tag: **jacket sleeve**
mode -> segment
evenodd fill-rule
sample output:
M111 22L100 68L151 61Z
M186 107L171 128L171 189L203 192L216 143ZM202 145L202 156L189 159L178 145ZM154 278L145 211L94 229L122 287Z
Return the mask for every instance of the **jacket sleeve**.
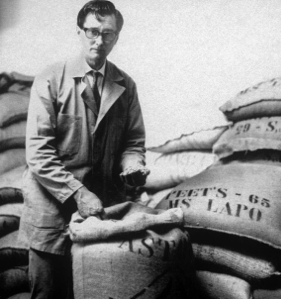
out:
M145 165L145 129L144 124L143 117L139 101L136 85L133 81L132 88L129 89L129 108L127 122L126 136L125 137L124 148L121 159L121 166L123 170L128 167L133 167L137 165Z
M51 194L62 203L67 199L82 186L81 182L74 178L73 174L67 170L59 158L56 149L56 113L55 109L57 93L55 75L49 72L36 77L32 87L27 121L26 142L26 157L29 168L36 180Z

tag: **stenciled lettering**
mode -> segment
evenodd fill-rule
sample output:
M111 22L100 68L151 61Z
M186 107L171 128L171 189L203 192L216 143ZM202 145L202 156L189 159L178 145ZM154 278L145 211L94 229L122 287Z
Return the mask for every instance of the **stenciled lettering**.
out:
M275 129L275 125L279 124L278 123L277 121L269 121L267 125L266 132L273 132Z
M218 191L216 196L222 198L226 198L227 196L227 189L223 188L218 188Z
M232 216L251 220L259 222L261 220L262 216L262 212L255 208L248 209L250 208L246 205L240 204L232 204L230 203L231 202L219 203L213 199L209 199L208 202L207 207L207 211L208 211L213 213L224 214L228 216Z
M146 239L142 239L141 242L143 246L147 249L148 253L149 254L144 254L144 251L143 253L142 248L140 248L138 249L138 253L142 255L143 256L148 257L152 257L154 254L153 248L150 247L148 243L147 245L147 243L149 240L151 244L151 240L153 245L153 241L152 240L154 239L148 238L144 238Z
M171 257L171 251L177 248L177 242L174 240L169 240L169 241L159 238L148 237L140 240L126 240L122 241L118 248L127 251L140 255L147 258L150 258L154 256L158 256L160 258L164 261L169 261Z
M259 210L255 208L253 208L249 210L249 215L251 220L257 221L257 222L261 220L262 216L262 212Z

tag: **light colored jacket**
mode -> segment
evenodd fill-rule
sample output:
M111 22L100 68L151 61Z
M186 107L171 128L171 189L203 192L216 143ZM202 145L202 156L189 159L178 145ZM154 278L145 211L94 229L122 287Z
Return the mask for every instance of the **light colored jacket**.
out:
M80 58L57 64L49 68L40 75L36 77L32 89L27 124L26 148L28 169L24 173L23 183L24 207L20 227L20 239L35 249L56 254L64 254L68 238L65 233L70 217L77 207L72 196L75 191L84 185L97 195L103 202L104 207L125 201L125 188L119 177L120 172L128 166L133 166L138 163L145 165L144 155L145 135L143 120L135 83L127 74L119 69L112 63L107 61L100 111L97 115L92 92L85 75L84 67L85 61Z

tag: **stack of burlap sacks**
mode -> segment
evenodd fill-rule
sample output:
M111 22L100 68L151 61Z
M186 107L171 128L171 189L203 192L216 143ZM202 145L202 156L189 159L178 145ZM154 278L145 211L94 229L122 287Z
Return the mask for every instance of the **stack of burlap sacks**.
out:
M21 180L25 167L25 138L26 122L29 99L30 87L34 78L15 73L8 74L4 73L0 75L0 298L29 298L29 288L27 271L28 263L28 250L23 245L19 243L17 238L21 213L22 212L23 198L21 190Z
M276 78L259 84L239 93L236 97L224 104L220 109L232 123L228 128L213 145L213 153L217 155L219 160L206 170L180 184L159 202L156 208L166 209L179 207L183 209L185 226L190 235L195 261L197 276L204 298L267 299L281 298L281 158L281 78Z
M125 294L145 298L167 294L168 298L196 298L196 294L184 296L193 292L190 283L196 284L199 298L230 299L268 299L281 298L281 261L280 254L281 206L279 202L281 171L281 79L273 79L243 91L221 108L230 123L224 126L185 135L148 150L148 163L151 173L141 191L145 194L143 202L150 208L175 209L182 208L187 236L176 226L178 219L172 218L173 225L152 225L139 232L140 223L166 217L162 212L149 210L148 213L134 214L126 207L117 212L118 216L101 224L96 217L88 220L94 227L104 230L108 227L121 229L122 234L110 238L100 239L85 242L77 241L77 234L72 236L73 242L74 276L79 277L80 270L88 272L83 285L74 278L76 297L93 294L92 286L103 292L94 296L115 295L120 298ZM29 299L27 274L28 252L17 240L17 236L22 205L21 179L25 166L25 133L27 110L32 79L14 73L0 78L0 221L0 298ZM74 219L75 233L82 227L92 227L82 219ZM128 227L136 228L136 232L128 232ZM181 267L174 269L181 261L186 270ZM106 279L92 281L100 276ZM187 290L183 286L183 281L187 282ZM198 277L193 281L193 272ZM87 231L82 229L82 237ZM181 274L184 280L178 279Z
M171 191L174 187L201 172L216 162L219 158L212 151L212 147L221 135L228 127L227 125L185 134L175 139L169 140L162 145L148 148L146 153L147 161L147 166L151 172L147 179L145 186L140 188L140 201L154 208L160 200Z

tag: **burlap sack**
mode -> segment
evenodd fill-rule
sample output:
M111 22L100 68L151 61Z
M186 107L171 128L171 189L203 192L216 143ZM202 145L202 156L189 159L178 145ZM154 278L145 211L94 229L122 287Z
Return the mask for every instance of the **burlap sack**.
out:
M187 179L198 174L217 161L217 156L210 152L206 151L186 151L184 152L178 152L167 154L162 155L157 158L153 164L147 165L151 172L147 178L146 183L142 188L143 189L150 192L156 192L160 190L171 188L176 186Z
M8 126L0 128L0 151L3 151L12 148L24 148L25 146L26 125L26 121L19 121Z
M167 211L152 211L152 213L142 212L136 212L126 216L121 219L117 219L101 220L96 217L88 217L87 219L83 219L78 212L73 214L69 226L70 239L74 242L85 242L106 240L122 236L126 234L139 232L146 229L170 227L178 226L182 226L183 222L183 213L181 209L177 208L178 209L171 209ZM137 209L149 210L148 208L140 207ZM126 204L115 205L117 206L125 206ZM105 209L106 213L109 209Z
M19 228L19 224L20 218L15 216L13 216L1 215L1 208L0 211L0 238L7 234L16 230Z
M237 164L245 163L264 164L269 165L271 164L277 166L281 166L281 151L275 150L256 150L258 151L237 152L232 155L225 158L221 158L213 164L216 165Z
M171 209L169 213L156 210L132 203L124 203L104 209L109 220L100 220L95 217L90 217L84 220L75 213L70 223L70 236L74 243L72 247L74 292L75 299L85 298L112 298L116 299L137 298L145 299L152 298L160 298L165 294L166 298L192 298L192 280L194 276L193 260L191 246L187 233L176 227L182 224L183 216L180 209Z
M12 92L6 92L8 93L0 94L0 127L8 126L9 125L15 122L27 119L27 115L29 102L29 97L25 95Z
M168 188L170 189L165 189L152 194L146 193L147 197L146 207L147 206L153 208L155 208L163 198L167 196L172 190L172 188Z
M280 200L281 186L280 182L281 176L281 168L278 166L262 164L258 165L251 163L243 163L239 164L234 164L213 166L200 174L179 185L159 203L155 208L164 209L180 207L184 210L185 226L207 231L209 230L218 231L228 234L232 234L249 238L265 243L276 248L281 248L281 236L280 232L281 228L281 204Z
M281 78L275 78L270 80L260 83L240 92L232 99L228 101L220 107L220 110L226 115L227 119L234 122L258 117L271 116L281 116Z
M204 270L214 272L222 273L241 278L241 279L245 280L255 287L268 286L269 281L271 283L281 278L280 273L281 267L280 250L248 238L242 238L238 236L212 231L207 231L189 228L187 230L192 241L193 252L195 259L195 266L197 270Z
M11 170L20 166L26 165L25 149L21 148L17 148L13 149L9 149L0 153L0 175L1 175Z
M202 299L252 299L252 293L251 286L245 281L236 277L223 274L205 271L197 271L196 274L199 281L199 288Z
M23 203L12 203L10 204L5 204L0 206L0 215L5 216L13 216L18 217L20 218L22 213L23 207Z
M217 272L224 273L238 277L245 280L249 282L255 283L275 277L281 277L281 274L279 270L281 270L280 263L281 262L277 263L280 269L271 261L272 257L264 257L260 258L255 256L255 252L253 251L247 255L240 252L241 250L236 251L230 248L226 248L208 244L204 244L192 243L193 252L195 257L195 262L199 269L212 270ZM264 256L269 254L264 254Z
M213 152L221 158L229 156L236 152L247 151L254 151L262 149L281 150L281 117L263 117L254 119L236 122L230 128L224 132L218 140L213 146Z
M157 232L149 230L136 235L115 241L99 243L85 244L76 243L72 246L73 266L74 292L75 299L99 299L108 298L121 299L138 298L142 299L155 298L160 298L165 295L167 299L178 299L193 298L191 289L193 284L192 277L194 274L193 269L191 264L192 256L190 244L187 236L178 227L168 231Z
M25 167L25 165L18 167L11 170L1 175L0 176L0 205L2 205L10 203L22 203L23 201L23 197L21 188L22 184L22 177Z
M0 271L2 271L15 267L20 266L24 266L28 264L28 248L19 243L18 238L18 230L4 236L4 237L0 238Z
M260 289L254 290L253 295L253 299L280 299L281 297L281 286L278 290L278 288L274 289Z
M19 227L20 216L21 216L23 205L22 203L9 203L11 204L6 204L0 205L0 237L4 236L5 235L18 229ZM1 193L0 195L0 200L1 198Z
M19 293L8 298L9 299L30 299L31 297L31 293L30 293L24 292L26 293Z
M0 272L0 293L1 298L7 298L18 293L24 292L28 292L29 290L29 284L28 280L27 267L16 267L18 268L13 268Z
M213 145L218 139L221 135L229 126L221 126L213 128L190 133L188 134L182 135L178 138L172 140L168 140L167 142L162 145L157 146L153 147L148 147L148 150L151 151L161 153L172 153L180 151L195 150L211 150Z

